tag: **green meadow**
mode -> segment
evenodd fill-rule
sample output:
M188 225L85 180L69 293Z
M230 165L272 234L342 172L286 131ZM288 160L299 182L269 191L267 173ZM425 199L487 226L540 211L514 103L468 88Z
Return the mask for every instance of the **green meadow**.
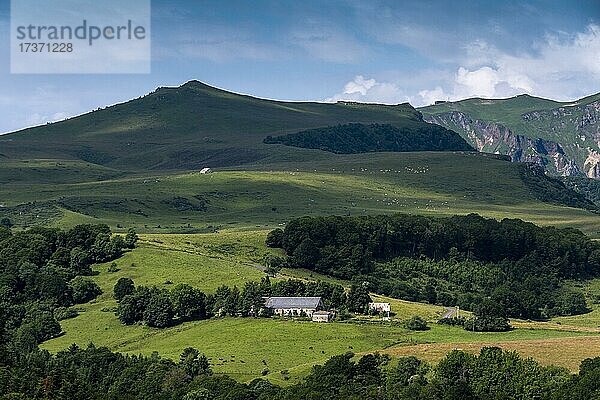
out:
M133 226L140 232L171 233L203 233L226 229L262 229L276 227L300 215L360 215L399 212L442 216L475 212L494 218L519 218L543 225L572 226L594 236L600 235L600 216L588 211L540 202L534 198L519 176L515 165L490 155L458 153L374 153L355 155L331 155L328 160L297 161L286 164L255 165L243 170L220 170L206 175L190 172L109 178L98 181L73 182L75 172L65 172L65 183L15 182L4 184L0 197L0 217L7 216L19 226L49 225L66 227L81 223L107 223L117 231Z
M96 265L97 274L93 278L105 292L95 300L79 307L81 315L61 322L64 335L43 343L42 347L54 352L64 349L74 343L84 347L90 342L119 352L150 354L155 351L164 357L176 359L184 348L190 346L197 348L209 356L215 373L225 373L245 382L265 374L271 381L283 384L295 382L307 373L312 365L323 362L333 355L351 351L357 353L380 351L404 353L421 345L508 342L519 342L522 346L545 339L569 340L594 334L585 330L576 332L563 325L559 330L554 326L518 329L502 333L475 333L465 331L461 328L442 326L432 323L444 313L444 307L404 301L373 295L375 301L390 301L395 316L391 322L372 320L323 324L288 320L243 318L225 318L191 322L165 329L156 329L141 325L127 326L120 323L114 314L116 303L112 297L112 289L119 277L130 277L138 284L168 287L184 282L210 293L222 284L242 286L246 281L259 280L264 274L260 268L264 256L278 252L263 245L268 231L233 231L205 234L152 234L142 235L139 246L116 261L118 272L108 272L110 263ZM398 322L417 314L430 321L431 330L422 332L408 331ZM276 279L295 277L307 280L319 279L320 275L301 270L285 269ZM290 374L282 374L286 369Z

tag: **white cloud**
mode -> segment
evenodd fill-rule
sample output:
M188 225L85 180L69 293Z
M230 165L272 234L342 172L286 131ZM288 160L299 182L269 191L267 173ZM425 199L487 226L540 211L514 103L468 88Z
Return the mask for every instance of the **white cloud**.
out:
M467 56L455 67L455 74L442 76L443 82L431 89L426 75L413 77L422 86L418 88L405 80L377 81L373 79L366 79L360 75L346 85L343 92L335 95L327 100L338 100L345 99L358 101L391 103L409 100L415 106L419 106L431 104L438 100L447 100L454 101L470 97L503 98L525 93L558 100L569 101L596 92L600 91L600 26L591 24L582 32L571 34L563 34L547 35L543 41L537 45L536 54L528 54L514 55L501 51L482 40L476 40L465 47Z
M434 90L422 90L418 92L418 97L416 98L417 104L412 104L415 106L432 104L439 100L449 100L449 95L445 93L441 87L437 86Z
M585 31L573 34L547 35L544 41L537 45L537 54L514 55L505 53L481 41L475 42L469 47L469 56L458 70L454 84L452 95L455 99L469 96L504 97L520 93L528 93L560 100L569 100L598 90L600 86L600 27L593 24L587 27Z
M344 91L324 100L329 102L344 101L355 101L371 103L375 103L394 104L406 102L410 100L408 96L395 84L378 82L374 79L366 79L362 76L358 75L351 81L345 84Z
M42 115L38 113L31 114L26 118L25 123L26 126L35 126L43 124L50 122L54 122L59 121L64 119L68 116L66 112L59 112L51 115Z
M459 68L456 74L453 97L457 98L477 96L480 97L505 97L515 95L521 93L532 93L534 83L528 76L503 69L496 69L486 66L471 71L463 67Z

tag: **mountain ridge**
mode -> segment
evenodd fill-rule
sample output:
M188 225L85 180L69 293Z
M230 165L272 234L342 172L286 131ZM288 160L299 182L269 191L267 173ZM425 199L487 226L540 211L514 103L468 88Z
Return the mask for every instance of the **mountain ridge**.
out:
M267 135L277 136L309 129L347 123L386 123L402 128L412 129L431 125L422 119L422 114L407 103L393 105L354 103L283 102L234 93L193 80L176 87L160 87L146 95L62 121L10 133L0 137L1 152L9 159L75 159L124 170L196 169L208 164L212 167L241 165L264 159L286 159L290 157L291 150L266 146L263 141Z
M452 102L446 102L420 108L425 121L435 123L457 132L478 150L509 155L513 161L533 162L543 167L549 173L565 176L585 176L600 180L600 92L571 102L559 102L527 95L521 95L506 99L485 99L475 98Z

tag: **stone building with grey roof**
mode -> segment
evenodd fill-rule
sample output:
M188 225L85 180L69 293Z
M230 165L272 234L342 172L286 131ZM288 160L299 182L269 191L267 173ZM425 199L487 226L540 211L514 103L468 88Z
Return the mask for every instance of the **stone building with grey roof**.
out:
M323 303L321 297L268 297L265 302L265 307L273 310L274 314L282 316L294 316L305 315L311 318L315 311L322 310L323 308Z

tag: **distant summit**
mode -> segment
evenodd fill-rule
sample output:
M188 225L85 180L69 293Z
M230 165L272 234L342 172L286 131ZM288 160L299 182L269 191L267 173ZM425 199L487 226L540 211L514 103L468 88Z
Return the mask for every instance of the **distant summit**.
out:
M2 154L9 159L27 159L34 158L80 160L120 170L134 171L145 170L198 170L207 165L212 167L239 166L265 159L284 162L292 157L303 157L296 148L270 146L262 142L266 136L276 137L305 130L354 123L367 124L387 124L403 130L408 137L434 126L422 120L422 115L408 103L395 105L348 103L287 102L263 99L231 92L213 87L197 80L191 80L178 87L160 87L151 93L130 101L101 109L63 121L16 132L3 136Z

